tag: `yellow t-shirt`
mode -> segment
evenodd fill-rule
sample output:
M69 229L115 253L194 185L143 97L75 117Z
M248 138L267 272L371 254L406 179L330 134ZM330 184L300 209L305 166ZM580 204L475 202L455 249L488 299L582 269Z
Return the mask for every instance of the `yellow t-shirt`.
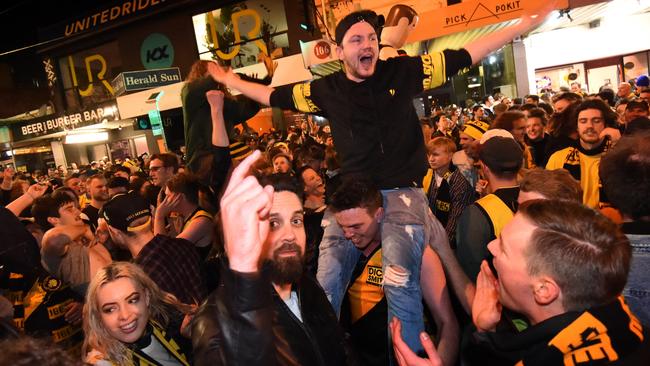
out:
M348 290L351 317L350 318L352 324L356 322L370 311L376 305L383 299L384 295L382 284L383 279L382 262L382 251L381 248L373 253L362 272L354 281Z
M91 202L91 199L87 197L87 196L85 193L80 196L79 197L79 201L80 209L84 210L83 209Z
M592 208L598 208L600 200L599 165L602 154L590 155L586 155L578 150L580 167L580 184L583 191L583 204ZM577 149L570 147L558 151L551 155L547 164L546 168L550 170L560 169L564 168L569 159L571 159L570 155Z

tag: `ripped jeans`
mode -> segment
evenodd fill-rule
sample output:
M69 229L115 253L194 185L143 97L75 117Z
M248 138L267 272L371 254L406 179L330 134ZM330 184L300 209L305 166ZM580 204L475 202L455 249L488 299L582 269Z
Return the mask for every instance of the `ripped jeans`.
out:
M401 188L381 191L385 213L381 224L383 284L388 306L388 322L395 316L402 322L402 336L404 340L415 353L423 351L419 336L424 329L423 316L422 293L420 285L420 270L424 248L431 238L430 220L435 220L429 209L427 200L421 188ZM325 214L322 222L324 233L320 248L317 277L338 316L343 298L350 282L353 270L360 256L360 252L351 242L346 239L329 208ZM392 346L389 339L389 349L392 355Z

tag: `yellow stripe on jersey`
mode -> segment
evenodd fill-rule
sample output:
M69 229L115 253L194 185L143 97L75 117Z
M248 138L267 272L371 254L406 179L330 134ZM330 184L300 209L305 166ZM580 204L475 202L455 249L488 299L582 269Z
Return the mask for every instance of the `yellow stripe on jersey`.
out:
M307 113L311 113L321 111L314 103L311 98L311 86L310 82L305 82L294 85L292 91L293 99L295 107L301 112Z
M423 72L424 76L423 81L423 87L425 90L435 88L442 85L446 82L446 69L445 58L443 52L436 52L421 56L423 67Z
M368 261L362 273L354 281L348 291L351 315L351 322L354 323L360 319L377 305L384 298L384 292L382 286L383 279L382 264L382 252L379 248Z
M55 319L65 315L68 309L68 305L73 301L72 299L68 299L62 303L54 305L54 306L47 307L48 317L50 319Z
M488 215L493 227L495 237L498 238L502 230L509 221L513 218L514 214L510 208L497 196L494 194L489 194L484 197L476 201L476 204L480 205Z
M62 328L52 331L52 338L55 343L57 343L67 339L71 337L76 333L81 331L81 327L74 327L69 325Z

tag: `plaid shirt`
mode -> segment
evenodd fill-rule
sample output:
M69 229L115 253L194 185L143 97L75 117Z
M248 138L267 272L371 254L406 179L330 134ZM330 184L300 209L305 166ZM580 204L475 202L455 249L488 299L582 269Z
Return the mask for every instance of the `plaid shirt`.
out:
M157 234L140 252L134 260L151 278L161 289L174 295L182 302L188 304L200 304L207 295L204 277L201 272L200 259L193 244L186 240L178 238L172 238Z

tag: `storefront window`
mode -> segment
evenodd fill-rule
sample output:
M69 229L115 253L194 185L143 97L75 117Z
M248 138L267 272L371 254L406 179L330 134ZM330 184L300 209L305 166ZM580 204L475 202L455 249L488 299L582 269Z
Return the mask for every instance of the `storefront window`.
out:
M117 42L111 42L100 46L59 58L58 61L65 98L66 108L70 110L80 110L115 97L110 81L122 71L122 63Z
M514 59L512 44L508 44L501 49L493 53L482 60L480 64L471 67L468 71L452 77L451 82L453 86L453 95L452 102L468 108L474 104L479 103L484 96L500 93L510 98L518 97L518 93L516 85L516 77Z
M483 77L486 95L494 95L500 93L508 97L513 98L518 96L516 85L516 76L512 43L508 44L500 50L490 55L482 60L481 64L483 71Z
M271 54L275 59L288 55L289 44L287 24L283 0L265 1L257 0L241 2L202 14L193 17L195 34L200 59L218 60L223 64L238 68L258 63L258 55L262 52L266 54Z

